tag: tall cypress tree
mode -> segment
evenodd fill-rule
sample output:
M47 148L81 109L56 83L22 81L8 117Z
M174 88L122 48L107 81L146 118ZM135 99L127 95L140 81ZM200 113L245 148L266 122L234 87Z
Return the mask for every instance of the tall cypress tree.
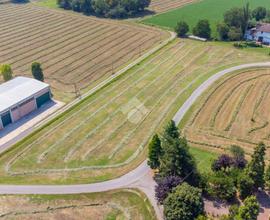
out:
M162 151L161 146L161 142L158 135L156 134L155 134L152 139L149 145L148 160L148 164L151 168L152 169L157 169L160 165L159 159L161 155Z
M44 81L44 77L42 67L41 69L41 64L37 62L33 62L31 68L33 77L38 80L43 82Z
M172 119L167 125L164 130L163 138L164 136L165 138L169 136L169 137L174 138L179 138L180 136L180 134L176 125L174 121Z
M255 149L250 162L247 169L247 173L254 182L254 187L256 188L260 187L264 187L264 176L265 164L265 160L264 160L266 148L264 144L265 143L259 143L257 147Z

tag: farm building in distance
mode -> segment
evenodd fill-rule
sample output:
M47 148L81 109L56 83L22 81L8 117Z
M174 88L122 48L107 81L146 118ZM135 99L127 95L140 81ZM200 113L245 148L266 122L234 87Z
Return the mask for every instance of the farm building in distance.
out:
M18 121L18 120L36 109L40 108L43 104L50 100L51 100L51 95L50 86L47 84L31 78L23 77L17 77L9 81L0 85L0 130L12 123Z
M270 24L268 23L265 23L261 24L257 24L257 26L247 31L245 35L245 38L248 40L259 42L268 45L270 45Z

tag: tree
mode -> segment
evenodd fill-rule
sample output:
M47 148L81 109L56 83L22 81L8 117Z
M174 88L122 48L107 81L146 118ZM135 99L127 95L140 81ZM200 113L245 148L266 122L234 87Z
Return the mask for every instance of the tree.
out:
M186 183L183 183L175 188L172 193L170 193L164 202L164 214L166 218L166 220L192 220L199 216L199 215L203 214L204 206L203 198L202 197L202 193L200 189L191 186Z
M254 182L248 175L244 174L242 174L239 178L238 183L238 187L241 200L242 199L248 198L247 197L252 195L252 193Z
M253 155L252 153L252 158L250 162L246 171L248 172L246 172L254 182L254 187L256 188L260 187L264 187L264 176L265 162L264 160L266 148L264 144L263 143L259 143L257 147L255 149Z
M37 62L33 62L31 68L33 77L38 80L43 82L44 81L44 77L42 67L41 69L41 64Z
M251 197L247 197L244 201L244 204L239 209L238 215L237 215L236 219L241 220L256 220L259 213L259 204L255 196L249 196Z
M211 30L210 25L208 20L204 19L205 20L199 20L197 24L194 28L193 30L193 34L200 37L208 39L211 37Z
M236 194L236 190L233 179L222 172L217 172L210 176L209 179L209 186L208 193L212 196L219 199L227 201L231 201L235 198Z
M242 30L242 34L244 35L248 27L249 22L251 15L250 9L249 7L249 3L245 3L247 4L243 7L243 19L241 28Z
M268 189L270 189L270 164L269 164L265 173L265 179L264 177L265 181L265 184Z
M227 40L228 38L228 34L230 29L229 27L226 23L222 22L223 23L219 23L217 26L217 31L219 35L219 39L222 40Z
M155 195L159 203L162 204L165 199L166 199L168 195L173 189L174 188L179 185L182 181L182 180L180 177L176 176L168 176L164 178L162 178L157 180L157 185L155 188Z
M8 81L8 80L12 79L13 72L10 65L6 64L2 64L0 68L2 76L3 76L4 81Z
M157 169L160 165L159 159L161 155L162 151L161 146L161 142L158 135L156 134L155 134L152 139L149 145L148 160L148 164L151 168L152 169Z
M252 11L252 17L256 19L256 21L258 21L262 20L266 18L267 12L266 8L264 7L258 6L260 7L258 7Z
M223 155L220 155L217 159L213 161L212 166L212 170L216 172L219 171L228 171L228 169L230 169L233 164L233 160L230 156L226 154L221 154Z
M238 41L242 39L243 35L241 29L236 27L231 27L228 33L228 37L230 41Z
M183 37L186 36L187 32L189 31L189 27L187 23L184 21L179 21L176 26L175 29L176 32L179 37Z
M170 137L175 139L180 137L180 134L176 125L174 121L173 120L169 121L169 122L165 128L164 131L163 137L165 138Z
M235 168L239 169L243 169L245 168L247 164L247 160L245 158L245 153L243 149L239 146L235 145L233 145L230 147L230 151L232 155L234 166Z
M225 12L224 17L224 22L230 27L232 27L241 28L243 25L244 16L243 11L241 8L234 7Z

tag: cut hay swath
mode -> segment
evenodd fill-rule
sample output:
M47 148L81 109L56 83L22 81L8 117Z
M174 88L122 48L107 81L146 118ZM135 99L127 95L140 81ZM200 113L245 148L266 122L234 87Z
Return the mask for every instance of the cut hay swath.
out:
M0 27L1 31L0 36L0 63L8 63L12 66L13 70L16 75L30 75L31 62L37 61L41 63L45 74L45 78L46 82L50 83L57 99L68 100L75 96L75 88L82 90L94 85L109 76L165 39L169 37L169 33L151 28L116 21L100 19L81 15L75 13L39 7L31 4L3 4L0 8Z
M268 135L270 132L269 124L270 120L269 111L270 95L265 91L269 91L270 75L270 69L254 69L252 70L246 70L226 77L204 94L200 101L196 105L197 110L194 113L185 129L185 134L188 140L195 145L201 147L205 146L225 149L234 144L241 146L245 149L246 153L251 155L253 151L254 146L261 141L265 142L268 149L270 145L270 140ZM270 159L270 151L267 149L267 158Z

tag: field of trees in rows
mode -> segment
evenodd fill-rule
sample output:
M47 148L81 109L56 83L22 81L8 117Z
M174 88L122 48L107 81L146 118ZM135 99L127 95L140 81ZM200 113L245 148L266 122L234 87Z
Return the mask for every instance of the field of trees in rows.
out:
M0 36L0 63L6 63L10 64L15 75L30 75L30 71L31 63L36 61L41 63L45 74L45 81L50 84L57 99L65 100L68 97L73 97L75 87L82 90L104 78L114 73L121 67L142 54L164 39L168 37L168 33L154 29L113 21L94 18L72 13L38 7L32 4L3 4L0 8L0 27L1 31Z

